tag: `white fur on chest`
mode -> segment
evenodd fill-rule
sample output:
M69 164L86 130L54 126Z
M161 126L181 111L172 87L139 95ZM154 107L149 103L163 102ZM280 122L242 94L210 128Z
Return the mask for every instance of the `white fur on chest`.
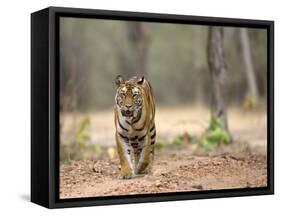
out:
M136 136L140 137L145 135L148 132L144 129L141 131L134 130L136 129L131 125L126 122L126 119L121 117L119 120L121 125L123 126L117 125L117 131L122 134L128 137L129 138L135 137ZM140 127L142 127L142 125L137 125ZM126 128L126 129L125 131L122 127ZM135 124L134 126L136 126Z
M120 126L118 123L117 127L117 131L122 134L130 138L137 136L139 137L143 136L147 134L147 131L144 126L146 117L146 113L144 110L146 109L143 109L143 111L140 120L136 123L132 125L128 123L128 120L124 117L122 115L120 111L119 114L119 123L122 125ZM144 128L144 129L140 131L135 129L142 129L140 128ZM124 127L127 130L125 130L121 127Z

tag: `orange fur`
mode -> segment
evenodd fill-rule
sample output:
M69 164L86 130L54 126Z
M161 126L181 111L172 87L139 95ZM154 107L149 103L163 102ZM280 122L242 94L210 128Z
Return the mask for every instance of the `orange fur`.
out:
M121 88L127 87L129 90L127 94L124 99L124 103L131 105L133 102L133 96L131 92L131 88L137 87L141 90L142 100L142 111L141 115L145 115L143 122L142 128L142 133L145 133L145 137L141 142L141 152L139 155L137 152L131 145L131 144L136 141L132 141L132 137L138 134L136 126L133 124L126 128L124 132L127 136L125 140L119 135L118 130L118 126L121 119L123 118L118 110L117 104L115 104L114 112L115 116L114 120L116 129L116 133L115 138L116 139L117 151L119 156L121 167L121 174L123 178L130 178L138 174L147 173L151 168L153 160L154 154L154 147L155 137L151 140L152 133L156 133L155 125L154 121L155 115L155 105L153 91L148 81L144 79L142 83L137 83L133 78L127 81L120 80L116 95L116 98ZM154 129L151 133L151 131L154 127ZM130 154L127 152L133 152Z

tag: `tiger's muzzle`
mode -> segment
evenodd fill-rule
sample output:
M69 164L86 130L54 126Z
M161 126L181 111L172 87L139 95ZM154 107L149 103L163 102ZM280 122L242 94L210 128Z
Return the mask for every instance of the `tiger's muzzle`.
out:
M134 111L128 110L122 110L121 112L122 116L127 117L132 117L134 113Z

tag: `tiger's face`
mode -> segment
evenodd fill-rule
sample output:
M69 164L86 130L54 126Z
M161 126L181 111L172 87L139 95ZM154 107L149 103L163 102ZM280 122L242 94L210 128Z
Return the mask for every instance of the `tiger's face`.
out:
M143 104L143 93L141 87L142 81L143 83L143 78L137 82L133 82L132 80L124 81L122 77L118 76L116 80L116 83L118 87L115 99L115 103L117 108L120 112L123 117L130 121L137 118L141 115Z

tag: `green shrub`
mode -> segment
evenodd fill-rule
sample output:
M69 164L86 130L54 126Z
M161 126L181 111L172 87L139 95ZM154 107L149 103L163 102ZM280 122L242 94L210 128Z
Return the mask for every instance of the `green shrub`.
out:
M226 144L230 143L230 136L229 134L224 128L223 122L218 118L212 118L210 121L210 126L208 130L204 133L200 140L200 144L205 148L208 149L212 149L216 147L220 144Z
M90 126L90 122L89 118L85 118L80 124L77 131L76 132L76 140L77 146L79 150L79 151L83 151L86 147L86 143L89 141L89 137L88 132Z
M156 150L157 149L161 149L165 147L166 145L167 147L167 140L162 137L157 137L155 145Z
M175 136L171 143L172 146L175 147L181 147L183 143L183 135L179 135Z

